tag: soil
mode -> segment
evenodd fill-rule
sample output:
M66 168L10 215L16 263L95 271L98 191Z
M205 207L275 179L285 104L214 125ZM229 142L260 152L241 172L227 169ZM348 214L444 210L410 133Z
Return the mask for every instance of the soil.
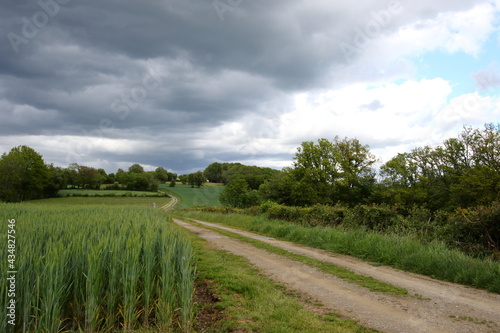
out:
M378 266L353 258L303 246L211 223L194 220L200 224L229 231L265 242L288 251L347 268L359 274L366 275L408 290L410 296L395 296L371 291L322 272L312 267L260 249L249 244L179 220L174 219L175 223L197 234L215 246L246 258L271 279L308 297L318 300L322 303L325 310L339 313L344 317L355 320L364 326L384 332L500 332L500 295L451 283L435 280L429 277L397 270L386 266Z
M208 280L197 280L194 295L194 301L197 307L196 319L194 327L193 327L196 332L216 332L222 327L222 323L225 318L225 312L217 307L217 303L221 301L218 295L213 290L211 286L212 282Z

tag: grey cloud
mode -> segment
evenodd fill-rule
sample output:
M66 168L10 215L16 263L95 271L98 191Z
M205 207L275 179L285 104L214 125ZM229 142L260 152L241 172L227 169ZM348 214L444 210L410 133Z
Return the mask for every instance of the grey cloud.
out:
M472 77L476 84L476 89L480 92L491 92L500 86L500 71L498 66L495 62L488 67L488 68L480 70L472 75Z
M240 152L221 152L216 141L202 154L190 139L201 138L218 124L244 119L249 114L271 121L262 129L262 119L249 124L251 131L243 141L272 136L267 129L281 113L290 111L290 96L294 93L323 87L340 73L346 78L346 59L338 44L352 41L358 27L363 28L373 17L373 12L385 10L388 4L374 1L361 3L323 2L313 3L301 0L245 1L231 11L225 13L222 21L213 6L213 1L185 0L156 1L40 0L45 6L40 6L37 1L5 0L0 3L0 135L91 135L117 139L135 138L177 147L173 150L164 150L163 146L155 150L143 149L127 156L93 150L81 158L91 160L133 161L154 165L165 162L177 170L190 169L213 159L241 158ZM401 0L403 10L382 33L389 33L404 25L421 19L436 17L440 12L464 9L482 1L429 1L413 2ZM146 81L153 69L161 81L156 87L153 81ZM13 48L10 32L25 40ZM375 109L382 106L374 102L366 108ZM344 79L339 78L337 84L342 85Z
M371 111L375 111L383 107L383 104L378 100L373 100L371 103L367 104L361 106L361 108L363 108L367 109Z

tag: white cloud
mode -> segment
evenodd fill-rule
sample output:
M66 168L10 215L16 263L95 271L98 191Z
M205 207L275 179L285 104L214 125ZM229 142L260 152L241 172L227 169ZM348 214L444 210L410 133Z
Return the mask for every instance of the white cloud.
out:
M360 67L364 68L366 78L366 69L381 74L384 79L390 78L389 74L394 70L404 77L414 72L413 66L404 59L409 57L413 58L435 50L451 53L462 52L477 57L490 35L498 32L495 22L498 10L492 3L483 3L465 11L451 12L444 12L431 19L418 19L402 25L395 29L381 32L377 38L372 39L357 61L348 70L352 70Z
M341 137L357 138L364 144L369 144L373 152L384 162L399 153L423 146L440 144L446 139L457 136L465 124L480 127L493 119L500 119L500 98L482 97L476 94L466 94L448 101L453 89L446 80L436 78L431 80L409 81L399 84L394 83L373 87L368 84L354 84L341 89L295 94L292 110L272 119L265 119L257 115L248 115L241 121L226 123L205 134L206 139L199 149L208 149L210 144L214 144L216 151L230 153L240 157L239 161L270 166L287 166L300 143L304 141L314 141L320 138L331 139L337 135ZM269 156L275 154L289 155L284 159L270 159ZM376 104L376 108L369 107Z
M476 93L471 93L469 94L465 94L452 99L448 105L437 113L436 113L434 118L435 124L445 132L450 129L454 129L465 124L470 125L481 126L486 123L491 122L491 119L500 119L500 97L490 97L492 96L483 97Z
M282 116L280 134L282 138L301 140L308 140L323 137L345 136L368 140L373 144L377 145L396 140L405 141L412 141L420 136L414 130L429 121L433 113L445 105L447 96L451 93L451 88L447 82L441 79L409 81L399 85L393 84L372 88L368 85L358 84L342 89L315 94L301 94L296 97L296 104L293 111ZM375 100L380 103L379 107L375 112L365 107Z

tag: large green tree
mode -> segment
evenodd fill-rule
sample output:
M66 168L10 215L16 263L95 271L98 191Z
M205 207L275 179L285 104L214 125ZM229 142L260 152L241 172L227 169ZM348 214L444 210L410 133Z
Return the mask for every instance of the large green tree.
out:
M131 165L129 168L129 172L132 173L144 173L144 169L141 165L136 163L136 164Z
M375 156L370 153L368 146L362 144L356 139L342 139L335 137L332 141L322 138L315 143L311 141L303 142L298 149L294 159L294 168L292 173L295 180L301 183L304 188L310 187L320 199L320 203L332 204L339 201L350 204L354 204L365 201L370 195L375 182L375 173L372 166L376 161ZM309 202L313 204L317 202Z
M206 180L205 176L204 176L203 172L199 171L197 171L197 172L189 174L187 177L187 180L190 185L198 187L198 188L201 187Z
M45 189L49 183L51 176L48 168L45 164L42 156L33 149L24 145L13 148L8 154L4 153L0 159L0 200L10 202L15 202L43 198Z
M171 179L172 178L170 173L164 168L163 167L159 167L155 169L154 174L155 178L159 181L161 182L165 182Z

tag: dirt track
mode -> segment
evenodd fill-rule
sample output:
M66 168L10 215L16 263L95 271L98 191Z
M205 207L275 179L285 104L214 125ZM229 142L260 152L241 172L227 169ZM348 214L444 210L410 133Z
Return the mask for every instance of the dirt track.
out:
M359 274L370 276L408 290L411 296L393 296L371 292L365 288L351 284L306 265L257 248L247 243L221 235L215 232L174 219L175 223L190 230L219 248L226 250L246 258L264 273L276 281L322 302L325 310L338 312L347 317L358 321L365 326L385 332L500 332L500 295L465 287L460 285L434 280L428 277L396 270L385 266L376 267L351 257L339 255L235 229L201 221L195 222L212 227L219 228L262 241L288 251L345 267Z
M169 196L172 198L167 204L166 204L160 207L163 211L167 211L173 208L178 202L179 201L177 197L172 195ZM163 191L162 193L164 193Z

